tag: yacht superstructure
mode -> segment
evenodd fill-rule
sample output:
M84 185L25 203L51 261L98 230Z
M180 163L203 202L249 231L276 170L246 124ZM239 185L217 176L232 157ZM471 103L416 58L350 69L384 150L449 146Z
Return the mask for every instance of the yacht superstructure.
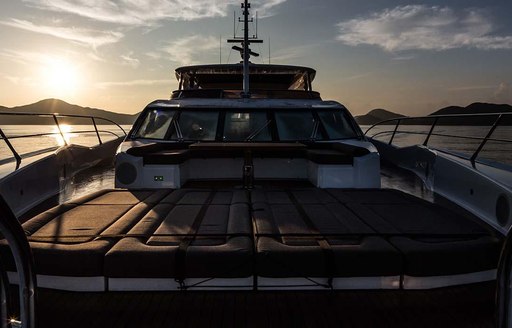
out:
M23 223L21 233L6 236L14 250L30 248L33 255L10 255L9 245L4 241L0 248L0 254L7 276L2 283L20 284L21 316L27 326L34 326L33 305L42 302L44 323L59 326L105 326L194 325L194 318L183 318L189 307L213 314L195 325L226 326L248 326L255 325L312 326L322 319L325 326L358 325L408 326L412 322L406 313L425 315L424 322L431 324L430 314L421 310L424 305L438 305L439 325L467 326L467 322L492 326L492 297L505 234L512 219L509 211L500 210L500 221L506 222L500 230L479 215L455 206L429 202L398 190L381 188L379 150L392 151L365 136L347 109L336 101L324 101L312 86L316 71L302 66L250 64L250 43L260 41L248 38L249 3L243 3L245 37L229 40L243 45L234 49L242 53L242 64L188 66L175 69L179 87L168 100L157 100L146 106L116 153L115 189L101 190L47 210ZM312 299L311 316L300 314L304 321L288 319L289 315L299 315L295 309L279 315L279 297L284 302ZM56 319L50 313L61 313L49 303L70 308L69 321ZM337 315L349 306L355 306L360 320ZM499 198L505 208L511 201L511 189L501 188ZM436 156L428 151L411 160L420 165L427 155ZM253 312L240 308L245 300L254 306ZM89 307L69 306L75 300L87 303ZM478 172L466 173L465 179L476 177ZM150 304L147 313L140 311L144 304ZM87 318L88 313L102 314L96 318ZM115 320L107 313L121 313ZM7 204L0 203L3 211L8 212ZM202 301L220 297L218 302ZM268 320L260 321L262 311ZM373 310L365 315L363 308Z

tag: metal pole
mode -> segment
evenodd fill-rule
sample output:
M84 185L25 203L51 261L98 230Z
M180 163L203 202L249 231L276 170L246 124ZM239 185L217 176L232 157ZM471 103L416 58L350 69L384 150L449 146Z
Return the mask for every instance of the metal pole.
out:
M93 125L95 129L96 134L99 142L99 145L102 145L102 141L96 124L95 119L94 117L91 117Z
M7 145L8 147L11 151L16 160L16 170L20 167L21 163L21 157L17 152L7 137L2 130L1 128L0 130L0 135Z
M423 144L423 146L427 146L429 140L437 123L439 118L436 117L427 136Z
M391 145L392 143L396 133L398 129L400 124L400 120L398 118L395 128L391 137L388 144Z
M67 146L68 144L66 140L63 132L62 131L56 115L54 114L52 114L54 121L58 129L64 143L64 145L66 145Z
M244 17L244 26L243 59L243 91L242 98L250 98L249 89L249 56L250 58L249 49L249 7L248 0L244 0L244 13L243 11Z
M476 159L488 140L491 136L499 124L499 123L501 120L503 115L501 113L496 120L493 125L490 129L485 138L484 138L479 146L470 159L473 165Z

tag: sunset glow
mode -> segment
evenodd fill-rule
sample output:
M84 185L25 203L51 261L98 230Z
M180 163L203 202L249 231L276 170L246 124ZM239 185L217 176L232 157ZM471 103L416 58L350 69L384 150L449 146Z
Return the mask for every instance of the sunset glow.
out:
M59 128L55 126L52 131L52 136L56 141L59 146L64 146L66 143L69 144L72 136L71 130L72 132L72 128L70 125L64 124L60 124L60 130L59 132ZM64 139L63 139L62 134L64 137Z
M81 83L81 75L76 65L64 59L56 58L48 61L41 69L41 79L45 89L54 95L53 97L60 97L64 98L72 95L78 91Z
M265 42L252 47L261 56L250 58L256 64L269 63L312 67L318 72L312 86L327 100L331 99L342 103L355 115L365 114L373 109L380 108L407 115L426 115L446 106L466 106L475 102L512 104L512 22L509 18L512 7L511 0L468 1L408 1L388 0L364 2L331 0L307 1L301 4L291 0L251 0L252 16L258 12L259 22L251 26L251 35L256 33ZM180 66L200 64L239 63L240 57L225 40L233 37L234 28L239 34L243 28L236 19L233 27L233 13L240 14L239 1L117 0L113 1L59 0L23 0L19 1L0 1L0 91L0 106L11 107L33 103L47 98L57 98L73 104L129 114L138 113L152 100L168 98L170 93L179 86L173 70Z

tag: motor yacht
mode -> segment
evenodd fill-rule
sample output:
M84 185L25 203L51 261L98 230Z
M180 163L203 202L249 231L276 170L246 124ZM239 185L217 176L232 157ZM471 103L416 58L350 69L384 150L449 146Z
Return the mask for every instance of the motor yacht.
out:
M507 235L511 224L512 172L510 166L480 161L478 154L491 141L510 142L492 137L496 128L508 120L507 114L496 114L488 134L479 140L478 152L469 158L428 146L444 117L428 117L433 120L422 144L405 147L395 145L405 118L383 123L384 131L373 127L364 134L348 110L338 102L323 100L312 87L316 71L307 67L250 63L250 44L261 42L248 36L249 3L242 4L245 37L227 40L240 45L242 63L180 67L174 71L180 87L167 99L154 101L144 109L120 145L115 156L115 188L100 190L65 202L46 210L29 211L21 226L12 210L14 193L2 188L2 232L5 238L0 248L2 267L3 322L12 325L51 327L239 326L460 327L508 327L511 266ZM382 171L418 181L436 196L428 200L382 184ZM23 168L2 179L15 186L24 172ZM18 314L10 324L11 308ZM18 308L12 306L12 298L21 302ZM5 296L19 285L19 292ZM37 161L27 166L37 170Z

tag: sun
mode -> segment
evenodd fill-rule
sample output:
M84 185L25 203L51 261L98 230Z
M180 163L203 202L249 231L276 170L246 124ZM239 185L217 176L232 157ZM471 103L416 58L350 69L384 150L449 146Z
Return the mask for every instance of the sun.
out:
M74 94L78 90L81 83L81 75L77 65L63 58L50 58L44 65L42 69L42 83L50 93L55 96L69 96Z

